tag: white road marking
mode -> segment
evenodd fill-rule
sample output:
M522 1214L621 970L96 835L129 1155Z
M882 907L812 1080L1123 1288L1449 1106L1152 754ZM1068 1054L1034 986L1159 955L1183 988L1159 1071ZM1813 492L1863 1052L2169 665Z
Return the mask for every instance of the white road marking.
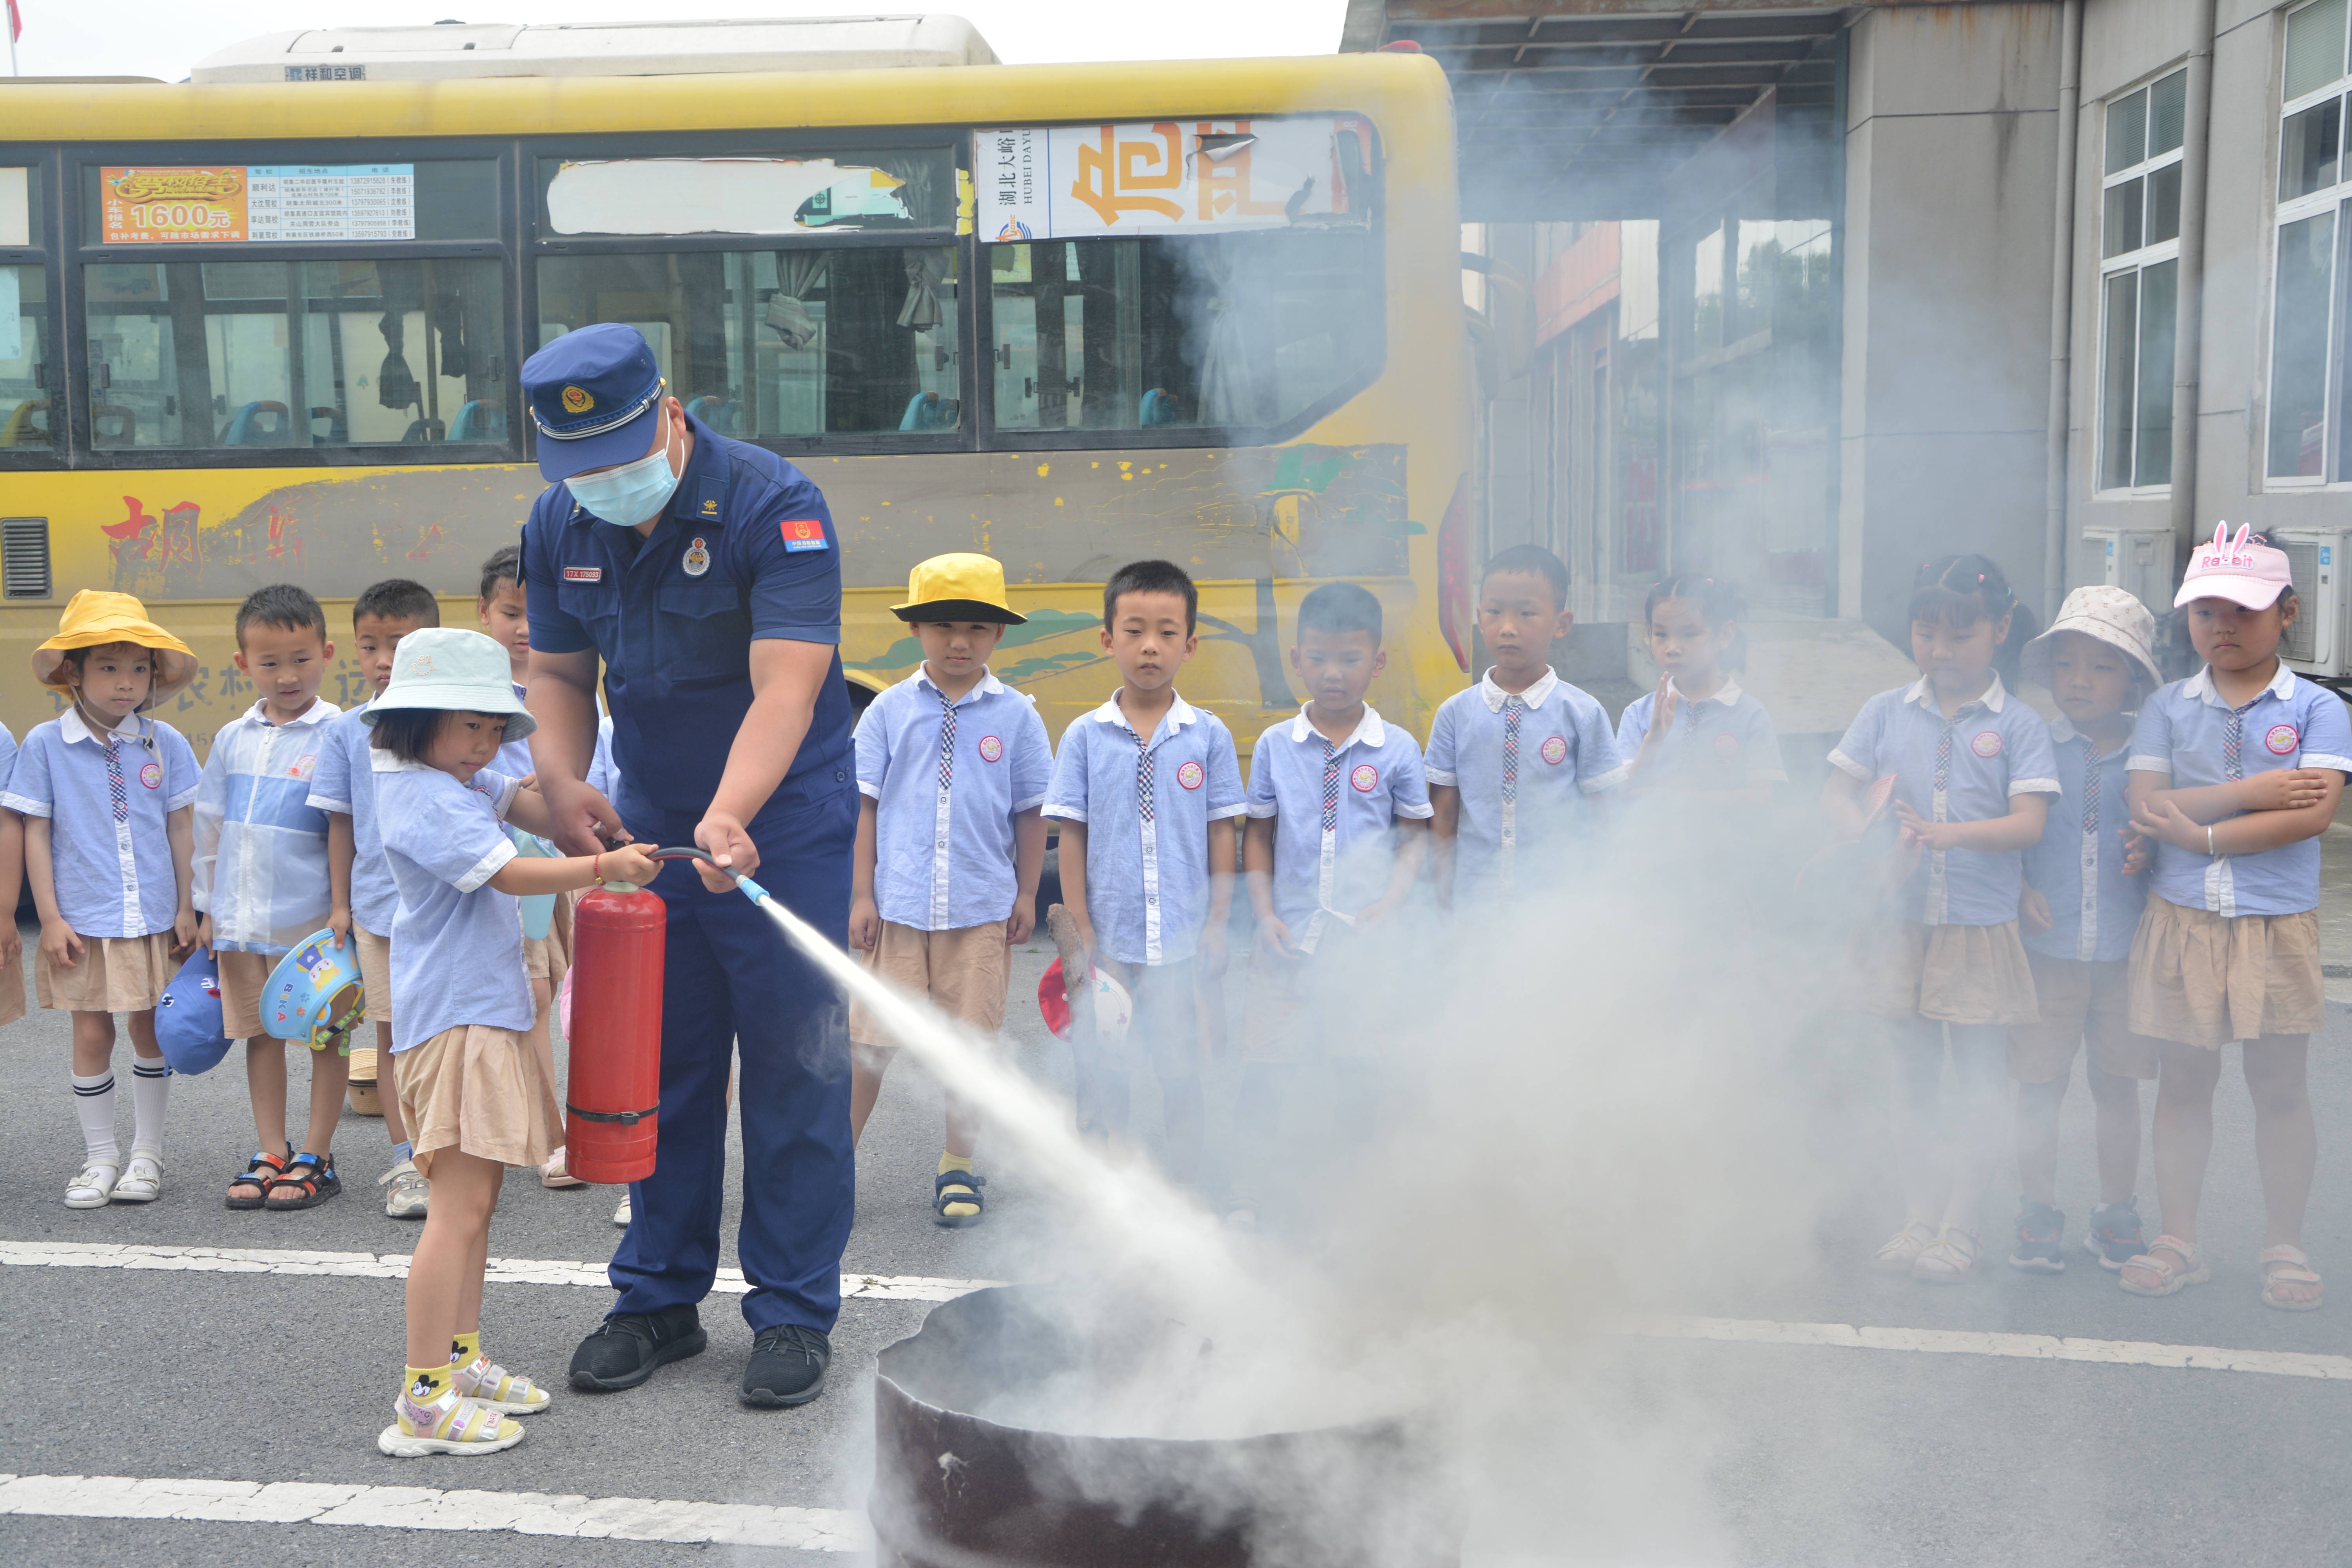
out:
M2352 1356L2000 1332L1710 1318L1658 1318L1624 1323L1619 1331L1632 1336L1989 1356L2228 1372L2352 1381ZM0 1265L404 1279L408 1255L104 1244L0 1241ZM844 1300L944 1301L995 1283L986 1280L846 1274L841 1278ZM573 1260L492 1258L486 1278L492 1283L610 1288L603 1265ZM741 1294L750 1289L739 1270L721 1268L713 1289Z
M732 1544L833 1552L869 1552L871 1533L863 1515L841 1510L521 1492L214 1479L0 1474L0 1515L172 1520L477 1531L649 1542Z
M1950 1353L2227 1372L2352 1381L2352 1356L2308 1352L2251 1351L2206 1346L2062 1337L2021 1333L1860 1326L1840 1323L1794 1322L1706 1318L1645 1320L1624 1325L1622 1331L1636 1336L1937 1353Z
M410 1255L354 1252L73 1243L0 1241L0 1265L399 1279L406 1277ZM845 1300L945 1301L988 1286L993 1281L845 1273L840 1283ZM487 1282L611 1288L603 1263L492 1258L488 1260ZM720 1268L712 1289L719 1293L745 1293L751 1289L739 1269Z

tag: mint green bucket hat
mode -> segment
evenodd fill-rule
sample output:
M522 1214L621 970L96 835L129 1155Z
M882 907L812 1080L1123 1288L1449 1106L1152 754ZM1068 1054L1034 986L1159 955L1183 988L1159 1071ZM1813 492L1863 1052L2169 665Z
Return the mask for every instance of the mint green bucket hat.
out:
M505 741L518 741L532 733L537 726L514 689L508 650L484 634L465 628L430 627L413 631L400 639L389 684L360 715L373 728L378 714L395 710L470 711L508 716Z

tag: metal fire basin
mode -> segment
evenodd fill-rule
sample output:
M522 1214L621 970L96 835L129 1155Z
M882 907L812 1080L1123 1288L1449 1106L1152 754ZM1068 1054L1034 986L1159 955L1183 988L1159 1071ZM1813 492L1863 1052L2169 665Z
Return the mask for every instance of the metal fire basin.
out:
M919 1332L881 1352L877 1384L877 1471L871 1508L880 1568L1457 1568L1462 1531L1459 1507L1447 1485L1427 1421L1414 1416L1224 1439L1114 1437L1028 1429L974 1415L1042 1379L1073 1374L1117 1380L1151 1350L1168 1326L1149 1314L1087 1313L1087 1321L1132 1324L1078 1334L1040 1286L985 1289L935 1308Z

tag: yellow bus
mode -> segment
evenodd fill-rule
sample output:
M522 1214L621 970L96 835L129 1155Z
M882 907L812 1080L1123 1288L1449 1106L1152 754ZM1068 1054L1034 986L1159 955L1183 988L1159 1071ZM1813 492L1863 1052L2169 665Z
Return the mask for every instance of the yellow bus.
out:
M26 677L26 656L79 587L131 591L200 652L204 676L163 714L200 746L254 697L231 660L233 607L255 585L291 580L319 595L340 637L354 594L386 575L425 581L465 625L479 562L511 539L541 486L516 387L519 363L551 338L593 321L628 321L647 333L674 391L711 428L783 452L824 489L844 544L846 671L868 694L908 674L919 654L889 611L915 560L952 549L999 556L1029 623L1006 637L997 671L1037 698L1054 732L1106 698L1118 679L1097 642L1101 582L1126 559L1171 557L1201 581L1202 650L1181 687L1247 741L1300 698L1285 657L1295 604L1318 580L1360 580L1385 602L1391 661L1372 700L1419 732L1469 664L1468 395L1449 95L1435 64L1409 55L1017 68L992 64L976 39L925 55L914 35L825 53L787 23L639 30L448 27L289 33L225 52L185 83L0 85L0 715L19 735L58 706ZM364 695L356 666L341 657L323 694L347 703Z

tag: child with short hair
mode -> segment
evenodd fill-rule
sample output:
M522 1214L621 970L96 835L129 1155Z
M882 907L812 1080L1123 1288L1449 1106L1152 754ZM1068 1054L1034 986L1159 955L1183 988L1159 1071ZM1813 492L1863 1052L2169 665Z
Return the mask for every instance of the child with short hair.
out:
M84 589L68 604L58 628L32 656L36 680L71 697L70 708L28 732L0 803L23 819L25 859L42 929L34 979L40 1006L71 1013L74 1094L86 1144L85 1164L65 1190L64 1204L76 1209L153 1201L161 1193L168 1074L154 1031L153 1009L199 931L191 897L192 809L200 773L192 749L175 728L145 715L194 679L198 662L185 644L148 619L142 603L131 595ZM132 1147L126 1164L115 1135L112 1061L116 1013L127 1014L134 1059Z
M1231 732L1213 714L1187 703L1174 689L1177 673L1197 650L1198 592L1191 577L1171 562L1149 560L1122 565L1106 584L1101 645L1120 668L1122 684L1103 705L1072 722L1064 735L1043 814L1062 821L1059 866L1064 903L1077 927L1090 963L1127 988L1134 1005L1129 1035L1160 1079L1168 1166L1181 1181L1196 1176L1202 1140L1202 1046L1193 978L1224 973L1237 819L1247 810ZM1124 1056L1097 1040L1073 1041L1079 1129L1098 1138L1118 1137L1128 1127L1129 1081Z
M2129 752L2131 828L2154 845L2149 894L2129 959L2130 1026L2161 1042L2152 1142L2163 1233L2118 1273L2126 1292L2161 1297L2210 1279L2197 1228L2222 1046L2242 1041L2266 1215L2265 1245L2259 1256L2260 1300L2277 1310L2314 1310L2322 1304L2322 1279L2299 1245L2317 1152L2306 1075L2309 1037L2325 1021L2317 919L2321 844L2352 767L2352 726L2340 699L2285 668L2278 647L2300 609L2285 554L2243 528L2233 540L2223 524L2195 553L2176 598L2204 669L2162 688L2142 710Z
M2041 1017L2009 1029L2007 1061L2017 1087L2017 1155L2022 1193L2011 1267L2029 1272L2062 1273L2064 1215L2055 1205L2059 1118L2075 1053L2088 1039L2087 1082L2094 1101L2100 1195L2084 1244L2105 1268L2116 1269L2143 1248L2135 1188L2139 1158L2139 1080L2156 1076L2155 1042L2130 1031L2126 963L2146 896L2144 880L2126 866L2126 830L2116 820L2123 806L2132 715L2161 683L2153 656L2154 619L2135 595L2118 586L2087 585L2071 593L2051 629L2025 646L2022 670L2049 688L2063 715L2052 726L2060 789L2041 840L2026 849L2020 920Z
M23 1018L26 1009L22 943L13 915L24 892L25 818L21 814L0 804L0 904L12 913L0 929L0 1027ZM14 736L5 724L0 724L0 801L4 801L19 751Z
M915 629L925 657L914 673L878 695L859 720L855 737L861 812L856 845L849 938L877 973L991 1037L1002 1029L1012 948L1030 937L1047 834L1040 813L1053 773L1052 745L1033 698L1002 684L986 663L1007 626L1026 624L1009 605L1001 564L986 555L951 552L919 563L910 574L908 601L892 609ZM950 1098L932 1201L935 1223L950 1227L977 1224L984 1212L983 1180L973 1169L977 1127L971 1112ZM862 1134L896 1049L877 1021L855 1000L851 1005L853 1139Z
M400 898L391 941L397 1088L419 1170L434 1184L430 1209L409 1268L406 1290L406 1374L378 1448L393 1458L494 1453L521 1441L523 1427L503 1416L544 1409L549 1393L496 1364L481 1347L480 1315L489 1226L507 1165L542 1163L552 1134L536 1054L523 1040L534 1012L523 969L517 896L569 890L612 879L645 886L661 868L642 848L628 845L591 857L520 857L500 819L543 834L551 825L543 800L490 768L504 738L534 726L510 685L498 645L470 630L426 627L403 637L389 683L366 708L379 833Z
M347 938L356 943L368 1017L374 1025L376 1046L352 1051L349 1070L354 1082L380 1080L379 1099L395 1161L378 1184L386 1187L385 1214L392 1218L423 1218L429 1200L429 1185L413 1161L414 1149L401 1117L394 1074L390 932L400 904L375 821L373 776L369 763L371 731L363 714L390 681L397 647L406 635L440 624L436 595L419 583L395 578L371 584L354 601L352 618L357 659L372 690L370 701L339 714L329 726L306 804L329 814L329 865L332 902L329 921L340 947Z
M195 801L194 907L203 913L200 942L217 958L226 1034L247 1041L247 1080L259 1146L244 1171L231 1180L225 1202L230 1209L303 1210L325 1202L341 1190L331 1151L348 1079L348 1059L333 1048L310 1051L310 1103L303 1149L272 1152L284 1140L288 1095L287 1043L265 1033L259 1013L262 990L277 960L326 923L332 908L326 813L307 802L330 722L341 710L317 695L333 655L323 609L309 592L295 584L272 584L249 594L236 614L236 665L259 691L253 707L216 732Z
M1932 560L1916 574L1910 607L1912 650L1921 679L1870 698L1829 758L1833 770L1821 797L1833 826L1850 838L1862 830L1861 795L1884 775L1894 775L1894 808L1906 852L1918 857L1901 888L1895 920L1881 924L1878 949L1864 955L1863 1010L1887 1020L1897 1066L1895 1108L1907 1212L1904 1227L1875 1251L1871 1267L1935 1283L1957 1283L1975 1272L1983 1195L2005 1142L2006 1027L2039 1018L2034 982L2018 931L2023 851L2040 841L2060 782L2048 724L2010 692L1998 666L2015 669L2016 650L2031 637L2031 622L1997 564L1978 554ZM1951 1113L1939 1106L1946 1034L1962 1093Z
M1589 694L1559 678L1548 662L1550 646L1572 628L1567 569L1557 556L1537 545L1517 545L1490 559L1481 581L1477 626L1495 661L1476 684L1445 700L1434 716L1425 756L1425 775L1433 805L1432 834L1437 899L1443 908L1550 881L1538 868L1554 860L1567 837L1589 821L1591 800L1624 784L1628 773L1604 709Z
M1626 706L1615 731L1618 753L1628 762L1630 788L1762 802L1787 775L1776 731L1763 705L1740 688L1732 672L1745 666L1745 639L1738 624L1746 610L1735 584L1711 576L1688 572L1661 579L1647 594L1643 615L1653 658L1662 670L1656 688Z
M1418 745L1409 732L1387 723L1364 698L1384 666L1381 605L1370 591L1352 583L1329 583L1312 590L1300 605L1289 662L1309 692L1300 712L1265 730L1253 749L1243 861L1257 932L1251 958L1252 998L1244 1031L1245 1061L1235 1115L1236 1178L1226 1203L1229 1222L1254 1226L1266 1169L1284 1142L1282 1122L1295 1077L1307 1062L1334 1068L1346 1053L1324 1020L1347 1016L1346 1002L1328 992L1336 977L1332 955L1393 914L1410 897L1424 856L1431 807ZM1362 1033L1350 1020L1346 1037Z

